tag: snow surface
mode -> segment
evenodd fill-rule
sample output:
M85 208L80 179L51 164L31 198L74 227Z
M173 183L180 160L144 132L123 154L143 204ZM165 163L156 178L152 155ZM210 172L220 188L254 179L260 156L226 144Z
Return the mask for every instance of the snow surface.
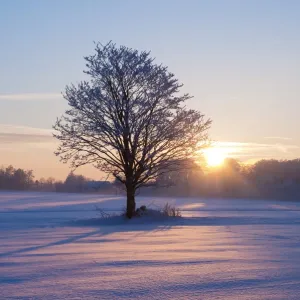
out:
M233 299L300 299L300 203L250 200L208 200L192 198L159 198L141 197L137 199L139 205L163 205L166 201L178 205L183 211L184 219L156 219L151 222L143 218L130 221L116 217L109 220L98 220L95 205L106 210L114 211L123 207L126 199L119 196L41 193L0 192L0 299Z

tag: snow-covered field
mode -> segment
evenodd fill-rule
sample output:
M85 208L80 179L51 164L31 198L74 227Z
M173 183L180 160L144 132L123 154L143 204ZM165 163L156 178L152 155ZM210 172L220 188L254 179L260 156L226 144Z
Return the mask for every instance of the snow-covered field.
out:
M166 201L177 204L183 211L184 218L177 220L159 220L146 224L143 219L129 221L116 219L109 222L97 221L96 205L101 208L114 211L123 207L125 203L124 197L110 196L67 194L1 192L0 197L0 299L233 299L300 299L300 203L247 200L213 200L173 198L137 198L138 205L144 204L161 205Z

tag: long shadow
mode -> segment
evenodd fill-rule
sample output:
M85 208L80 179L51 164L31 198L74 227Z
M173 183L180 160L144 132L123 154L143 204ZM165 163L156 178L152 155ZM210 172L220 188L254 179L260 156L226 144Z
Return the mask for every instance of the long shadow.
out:
M71 236L71 237L48 243L41 245L29 247L0 253L0 258L17 254L20 254L55 246L63 245L71 243L78 242L82 239L93 236L98 235L103 236L108 235L114 233L124 232L145 231L154 231L169 230L173 225L169 222L160 222L144 223L139 220L138 219L139 223L135 222L135 220L128 220L123 217L117 216L113 217L101 219L97 218L93 219L81 220L74 221L62 224L62 227L70 226L73 227L87 227L100 228L95 230L77 235ZM104 240L100 240L99 243L105 242Z
M43 244L45 245L41 245L29 247L24 248L0 253L0 257L4 257L16 254L19 254L37 250L46 248L54 246L62 245L67 244L78 241L78 240L95 235L103 232L100 230L96 230L90 232L77 235L64 239L54 242Z
M230 226L253 225L300 225L300 218L288 218L290 219L276 218L250 217L201 217L165 218L165 217L152 220L148 218L138 218L130 220L120 216L112 216L114 217L104 218L83 219L60 224L63 227L91 227L95 229L89 232L73 236L53 242L35 246L0 253L0 257L4 257L16 254L19 254L55 246L73 243L85 238L99 234L101 236L123 232L138 232L161 231L165 231L169 230L173 227L198 226Z

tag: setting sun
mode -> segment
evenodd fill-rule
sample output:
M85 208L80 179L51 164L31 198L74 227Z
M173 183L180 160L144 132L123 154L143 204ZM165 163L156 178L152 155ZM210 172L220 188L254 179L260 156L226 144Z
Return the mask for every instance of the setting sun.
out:
M206 161L208 165L213 167L221 165L226 157L225 153L223 152L221 148L213 147L215 148L210 148L205 151L204 154Z

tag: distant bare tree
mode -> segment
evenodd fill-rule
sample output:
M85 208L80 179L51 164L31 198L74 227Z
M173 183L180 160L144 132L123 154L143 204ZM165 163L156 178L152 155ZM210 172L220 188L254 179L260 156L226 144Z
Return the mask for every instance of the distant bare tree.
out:
M97 168L112 175L126 187L127 195L127 215L129 219L135 214L135 194L137 189L146 184L154 183L156 178L168 170L176 170L180 162L185 161L195 155L203 146L207 138L207 131L212 121L204 119L204 115L197 111L188 109L183 105L191 97L187 94L180 95L179 91L182 86L174 76L165 66L155 64L149 53L144 51L140 52L123 46L119 47L112 43L105 45L97 44L94 55L85 57L87 69L86 74L90 75L91 81L86 81L67 87L64 96L70 107L53 127L57 132L56 136L61 143L56 154L60 156L63 162L70 161L73 168L87 164L92 164Z

